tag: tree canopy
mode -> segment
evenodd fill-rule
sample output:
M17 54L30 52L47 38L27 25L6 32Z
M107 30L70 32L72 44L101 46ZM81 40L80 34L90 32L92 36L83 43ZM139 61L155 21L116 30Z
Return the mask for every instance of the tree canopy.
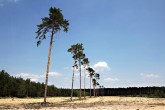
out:
M46 17L42 18L42 23L36 26L38 27L37 35L36 39L38 39L37 44L38 47L40 45L42 40L46 39L46 35L49 31L50 32L54 34L58 31L60 31L62 28L64 32L67 32L68 31L69 21L65 19L64 18L62 14L60 9L59 8L51 7L49 10L49 17Z

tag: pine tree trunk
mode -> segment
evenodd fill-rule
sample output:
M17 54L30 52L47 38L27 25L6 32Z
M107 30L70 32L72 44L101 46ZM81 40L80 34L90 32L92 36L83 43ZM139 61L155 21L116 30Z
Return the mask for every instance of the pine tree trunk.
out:
M95 86L95 95L97 98L97 86Z
M80 76L80 100L81 98L81 61L79 59L79 64Z
M90 99L91 97L91 76L90 78Z
M95 90L95 96L97 96L97 86L96 88L97 84L97 79L96 77L96 81Z
M93 85L93 95L95 98L95 85Z
M71 96L71 100L72 102L73 93L73 89L74 77L74 72L75 66L74 68L75 64L76 61L74 61L73 72L72 79L72 83Z
M54 33L54 29L52 29L52 32L51 37L49 50L48 55L48 60L46 72L45 86L44 97L44 104L46 104L47 92L48 79L48 75L50 66L50 60L52 47L53 39L54 35L53 37Z
M103 97L104 95L104 87L103 89Z
M85 66L84 68L84 100L86 98L85 85L85 76L86 78L85 71Z

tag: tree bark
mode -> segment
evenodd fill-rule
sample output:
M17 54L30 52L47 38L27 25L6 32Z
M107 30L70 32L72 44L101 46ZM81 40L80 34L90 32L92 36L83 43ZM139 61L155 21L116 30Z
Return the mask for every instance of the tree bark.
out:
M93 83L93 95L95 98L95 85Z
M71 96L71 100L72 102L73 92L73 87L74 79L74 75L75 63L77 61L74 61L73 72L72 79L72 83Z
M91 97L91 75L90 77L90 99Z
M84 68L84 100L86 98L85 85L85 80L86 76L85 71L85 66Z
M95 98L97 95L97 86L96 88L97 84L97 77L96 79L95 90Z
M81 61L79 59L79 65L80 77L80 100L81 98Z
M44 104L46 104L47 92L48 79L48 75L50 66L50 60L52 47L53 39L54 35L53 37L54 33L54 29L52 29L52 32L51 37L49 50L48 55L48 60L46 72L45 86L44 97Z

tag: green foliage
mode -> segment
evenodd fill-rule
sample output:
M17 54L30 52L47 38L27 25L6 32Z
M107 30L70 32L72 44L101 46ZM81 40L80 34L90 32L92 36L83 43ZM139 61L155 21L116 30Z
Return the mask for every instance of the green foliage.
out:
M33 82L29 79L23 80L25 79L13 77L8 74L8 73L3 70L1 71L0 72L0 97L17 97L21 98L26 97L43 97L45 87L44 83L39 83ZM48 86L48 94L46 95L51 96L70 96L70 89L57 88L53 85L49 85L51 86ZM79 96L76 94L78 94L76 90L74 90L74 95L77 96Z
M82 62L81 63L84 67L85 69L87 65L88 66L89 66L89 62L90 63L88 59L89 58L84 58Z
M25 80L24 80L21 78L16 78L17 88L17 97L18 97L22 98L26 96L26 89L25 84Z
M38 25L37 24L38 29L36 33L37 33L37 35L36 39L38 39L37 44L38 47L40 45L42 40L46 39L46 35L49 31L50 33L51 31L52 35L59 31L63 28L63 31L66 32L68 31L68 27L69 23L68 20L64 19L63 15L62 14L60 9L59 8L51 7L49 10L49 17L46 17L42 18L42 23Z
M127 96L140 97L144 97L159 98L165 98L165 87L138 87L140 88L136 87L130 87L128 88L105 88L101 89L104 90L104 95L107 96Z
M92 79L93 85L93 86L97 86L95 85L97 84L96 79Z
M81 60L85 58L85 54L83 53L84 47L83 49L83 44L81 43L76 43L78 44L71 45L71 46L68 50L69 53L70 51L72 55L73 53L73 57L71 57L75 60ZM81 63L81 62L80 61L80 63Z
M83 53L84 47L83 49L83 44L81 43L79 44L78 42L77 44L71 45L71 46L68 50L69 53L70 51L72 55L73 53L73 57L72 58L74 59L73 72L73 76L72 76L74 79L74 71L75 67L78 69L77 61L79 63L79 67L80 77L80 92L79 90L80 94L80 100L81 98L81 66L85 57L85 54ZM73 79L72 80L72 90L73 91ZM71 101L72 99L72 94L73 92L72 92L71 91Z
M89 77L92 78L94 76L95 72L93 68L89 67L88 66L87 70L89 73Z
M9 84L9 77L10 77L8 73L6 73L3 69L0 73L1 73L0 76L0 94L3 96L7 96L5 95L9 96L10 95L9 90L10 89Z
M96 73L95 73L94 77L97 79L100 79L100 74Z
M1 71L0 72L0 97L43 97L44 89L44 83L39 83L33 82L29 79L23 80L25 79L13 77L3 70ZM129 96L144 97L161 98L165 98L165 87L142 87L136 88L138 87L126 88L104 88L102 85L100 89L99 88L98 96ZM48 96L66 96L64 97L70 96L70 89L57 88L53 85L49 86L48 87ZM73 96L79 96L79 91L78 89L74 89L73 94ZM90 89L86 89L86 95L89 95Z

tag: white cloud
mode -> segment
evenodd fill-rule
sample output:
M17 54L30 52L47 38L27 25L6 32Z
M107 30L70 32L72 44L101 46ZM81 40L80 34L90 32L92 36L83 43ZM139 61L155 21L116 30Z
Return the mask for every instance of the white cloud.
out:
M52 76L61 76L63 74L56 72L49 72L49 75Z
M67 66L68 67L64 67L65 70L67 70L71 68Z
M19 73L21 74L17 74L16 77L22 77L24 79L30 78L32 82L33 81L38 82L39 81L43 81L45 77L45 74L40 75L28 73ZM60 76L63 74L56 72L49 72L49 76L53 76L52 77L56 76Z
M2 7L7 3L15 3L19 1L20 0L0 0L0 7Z
M40 80L37 78L30 78L30 80L34 82L38 82Z
M20 0L6 0L9 2L18 2Z
M143 78L141 79L152 78L158 78L159 76L160 75L149 73L151 74L146 74L142 73L139 75Z
M116 82L121 81L117 78L113 78L110 77L103 79L108 82Z
M48 85L54 85L54 83L48 81Z
M111 69L106 62L100 62L96 63L93 67L96 72L107 72L111 70Z
M39 80L40 79L45 77L43 75L39 75L27 73L19 73L21 74L17 74L16 77L22 77L24 79L30 78L32 82L33 81L38 82Z
M89 76L89 75L86 71L85 76L87 79ZM76 74L74 75L79 77L80 75L80 73L74 73ZM81 77L84 77L84 72L81 72Z

